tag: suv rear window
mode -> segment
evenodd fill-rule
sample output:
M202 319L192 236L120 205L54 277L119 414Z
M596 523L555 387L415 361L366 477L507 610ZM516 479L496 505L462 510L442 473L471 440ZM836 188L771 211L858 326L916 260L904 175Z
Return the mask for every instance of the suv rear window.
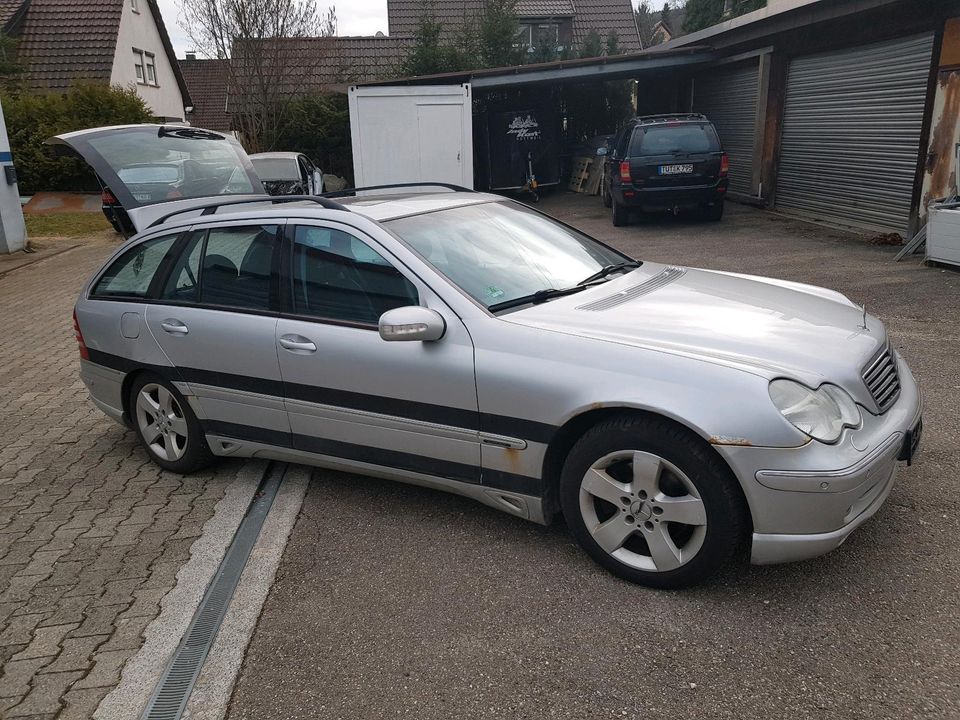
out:
M666 155L678 153L695 153L720 151L720 144L716 132L711 124L695 123L682 123L645 126L637 127L632 137L629 152L629 156L656 155Z

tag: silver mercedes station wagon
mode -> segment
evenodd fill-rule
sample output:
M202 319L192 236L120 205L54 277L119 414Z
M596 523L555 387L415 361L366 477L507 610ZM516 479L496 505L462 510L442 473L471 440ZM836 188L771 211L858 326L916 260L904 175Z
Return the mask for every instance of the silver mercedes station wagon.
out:
M387 478L458 493L521 518L547 524L560 514L586 552L615 575L649 586L678 587L704 580L748 542L752 562L762 564L806 559L830 551L877 511L891 491L899 462L913 459L921 430L921 402L916 382L879 321L838 292L791 282L635 260L521 203L448 186L372 190L341 200L268 198L237 141L203 129L143 125L81 131L56 138L84 156L122 205L139 233L120 247L85 286L74 310L82 377L96 406L137 433L150 458L171 472L190 473L222 456L272 458ZM167 167L165 172L128 171L133 167Z

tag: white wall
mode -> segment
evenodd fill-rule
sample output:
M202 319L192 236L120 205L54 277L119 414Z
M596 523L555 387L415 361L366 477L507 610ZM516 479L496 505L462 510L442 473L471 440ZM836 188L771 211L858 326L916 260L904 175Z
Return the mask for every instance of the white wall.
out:
M132 85L158 117L183 119L184 115L184 104L182 96L148 3L153 0L138 0L139 12L135 12L131 6L131 0L123 0L124 7L118 34L117 47L112 70L111 84L127 87ZM158 86L138 84L136 75L134 47L154 54L156 66Z

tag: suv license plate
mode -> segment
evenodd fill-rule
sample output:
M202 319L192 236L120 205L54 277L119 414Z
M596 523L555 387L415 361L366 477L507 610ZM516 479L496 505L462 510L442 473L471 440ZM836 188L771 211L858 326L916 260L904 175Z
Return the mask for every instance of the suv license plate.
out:
M693 171L693 164L678 164L674 165L663 165L659 166L659 174L662 175L691 174Z

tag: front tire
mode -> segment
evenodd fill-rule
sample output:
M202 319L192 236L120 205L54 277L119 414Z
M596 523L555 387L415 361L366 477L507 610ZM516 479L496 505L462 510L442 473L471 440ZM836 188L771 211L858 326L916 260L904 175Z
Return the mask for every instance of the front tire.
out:
M183 396L171 383L154 374L144 374L136 378L131 387L128 405L136 433L151 459L164 469L183 474L188 474L209 466L215 458L209 449L205 436L197 418Z
M565 462L560 481L560 501L567 524L582 548L601 566L627 581L658 588L679 588L703 582L731 559L746 530L747 514L740 489L730 471L702 440L686 429L660 418L643 415L624 415L596 425L576 443Z

